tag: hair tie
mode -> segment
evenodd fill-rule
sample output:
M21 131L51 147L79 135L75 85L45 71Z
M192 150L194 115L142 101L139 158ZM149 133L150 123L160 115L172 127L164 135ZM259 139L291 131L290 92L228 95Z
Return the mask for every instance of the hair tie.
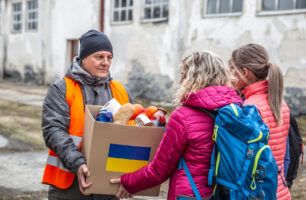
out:
M266 65L267 65L267 66L269 69L272 64L271 60L270 62L269 60Z

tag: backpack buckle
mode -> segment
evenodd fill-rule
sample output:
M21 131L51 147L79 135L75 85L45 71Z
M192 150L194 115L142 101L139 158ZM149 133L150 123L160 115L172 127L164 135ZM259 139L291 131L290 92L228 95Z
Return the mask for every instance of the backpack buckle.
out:
M258 181L256 182L263 183L263 180L262 180L265 176L266 175L265 168L265 167L258 165L257 169L255 173L255 177Z
M254 155L254 149L248 148L247 154L247 158L250 159L252 159Z

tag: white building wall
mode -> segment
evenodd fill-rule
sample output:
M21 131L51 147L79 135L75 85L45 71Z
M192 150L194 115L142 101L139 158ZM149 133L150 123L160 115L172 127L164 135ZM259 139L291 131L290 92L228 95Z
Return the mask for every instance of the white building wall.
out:
M306 69L305 53L306 51L306 14L305 10L301 12L289 11L280 15L278 11L266 16L260 10L260 0L244 0L242 14L238 16L208 17L204 15L206 0L182 1L169 0L169 18L168 22L155 23L146 23L142 22L143 5L141 0L134 0L133 23L117 24L113 24L111 20L112 8L111 1L106 1L105 6L106 10L105 17L105 32L109 35L114 47L114 57L113 64L111 69L113 76L125 82L128 74L132 68L132 62L136 61L145 68L147 72L156 73L169 76L170 79L174 81L177 77L182 56L194 50L199 50L208 49L214 51L221 56L223 60L227 63L232 51L239 46L249 43L257 43L261 44L267 48L271 57L271 61L275 62L282 68L284 75L291 68Z
M39 20L38 31L28 31L26 28L27 24L26 23L26 0L12 0L7 2L6 9L6 38L7 52L6 57L7 55L7 60L5 68L9 70L16 70L22 74L24 73L24 67L27 65L32 67L36 71L40 68L42 61L42 36L40 30L42 24L42 20ZM22 2L22 29L20 33L12 33L12 3L16 2ZM43 12L40 6L38 11L39 15Z
M67 58L71 57L70 56L70 50L68 44L68 40L78 39L82 34L91 29L99 30L100 26L100 5L99 0L90 0L92 1L84 0L51 0L50 8L51 12L51 18L50 20L52 28L50 35L50 40L49 44L50 50L50 61L47 68L47 77L46 75L47 82L51 82L59 78L63 77L69 64Z
M170 1L169 20L166 22L155 23L142 21L143 11L142 0L134 0L133 19L133 23L119 24L114 24L111 22L112 8L111 1L105 1L105 33L109 36L114 48L114 57L111 69L112 76L126 83L128 73L131 73L133 62L136 62L145 68L145 71L149 73L167 75L173 80L175 77L175 71L179 63L178 56L182 48L180 44L184 37L184 31L182 31L184 24L184 19L181 13L183 8L181 3L174 1Z
M195 0L192 5L192 12L191 17L187 19L189 25L186 50L199 49L210 49L214 51L222 57L226 63L230 57L232 51L242 45L250 43L257 43L266 47L270 54L272 62L276 62L282 69L284 74L291 68L306 69L306 14L305 10L299 13L289 12L286 14L277 14L277 11L270 15L264 15L260 10L260 0L250 0L244 1L242 16L222 17L217 17L213 18L202 16L203 9L205 1L201 0Z
M2 76L3 70L3 65L4 45L3 41L4 43L4 33L3 29L4 27L3 25L5 21L4 20L4 16L3 11L4 13L4 7L5 5L3 0L0 0L0 80L2 79L3 75Z
M3 34L0 34L0 45L1 51L4 49L4 37L6 37L6 43L7 49L5 70L17 70L23 78L24 71L24 67L28 65L33 67L34 71L44 74L44 83L51 83L57 79L63 77L70 61L70 47L68 44L68 40L78 39L82 34L91 29L95 29L99 30L100 26L100 0L50 0L38 1L39 7L38 15L39 15L38 23L39 23L38 31L26 31L26 0L8 0L5 8L6 14L5 19L3 19ZM12 2L22 2L23 18L22 31L19 33L14 33L11 31L12 27ZM4 53L0 51L0 58L2 62L3 60ZM5 1L1 0L3 5Z
M206 0L179 1L169 0L169 16L167 22L153 23L142 21L143 13L143 0L134 0L133 13L133 23L115 24L111 22L112 9L111 0L105 0L104 11L104 31L109 37L113 44L114 52L114 58L111 68L111 72L114 77L126 84L135 63L143 67L147 73L166 75L172 81L177 84L182 56L193 50L209 49L218 53L226 63L232 51L241 45L253 42L264 45L271 54L271 60L277 63L283 70L284 74L291 70L291 77L301 76L301 70L306 70L306 60L305 56L306 48L306 16L305 11L301 13L262 15L259 8L261 0L243 0L243 14L239 16L215 17L209 17L203 16ZM0 4L8 3L5 8L6 16L1 18L2 32L0 36L0 59L3 63L3 54L4 41L6 41L7 50L6 69L18 70L22 75L25 65L33 66L35 70L45 73L45 83L50 83L64 75L69 64L70 52L69 40L78 39L82 34L91 29L100 29L100 0L39 0L39 28L37 32L30 32L25 30L25 18L26 0L0 0ZM11 33L11 2L22 1L24 13L23 18L23 31L19 33Z

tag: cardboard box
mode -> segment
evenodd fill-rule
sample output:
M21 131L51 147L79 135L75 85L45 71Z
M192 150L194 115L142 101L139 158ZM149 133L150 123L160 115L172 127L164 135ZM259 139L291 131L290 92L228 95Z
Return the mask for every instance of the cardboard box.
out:
M145 165L152 160L162 138L165 129L161 127L145 127L121 125L110 123L106 123L95 121L94 117L101 108L101 106L86 105L85 109L84 130L83 134L82 151L86 158L88 167L91 175L87 180L92 182L93 184L90 188L86 189L86 193L99 194L116 194L119 184L111 184L109 179L118 178L123 174L128 172L135 171ZM147 196L159 196L160 185L137 193L136 195Z

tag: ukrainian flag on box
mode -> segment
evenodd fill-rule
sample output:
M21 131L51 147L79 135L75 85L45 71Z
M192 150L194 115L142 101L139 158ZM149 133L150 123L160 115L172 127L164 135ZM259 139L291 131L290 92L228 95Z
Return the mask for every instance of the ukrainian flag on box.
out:
M149 163L149 159L150 155L151 147L143 147L126 145L114 144L110 144L108 156L106 166L106 171L121 172L128 173L136 171L141 168L145 166Z

